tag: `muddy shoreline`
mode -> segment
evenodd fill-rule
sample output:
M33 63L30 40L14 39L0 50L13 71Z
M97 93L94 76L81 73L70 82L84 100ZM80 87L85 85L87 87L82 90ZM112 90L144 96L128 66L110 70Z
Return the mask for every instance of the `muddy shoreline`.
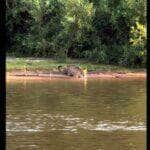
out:
M41 80L58 79L64 79L79 80L83 80L83 78L78 78L72 77L65 75L62 74L58 72L46 72L48 73L40 72L27 72L26 74L23 72L7 72L6 75L6 81L15 80L27 79L28 80ZM119 79L134 78L132 79L138 78L142 78L140 79L145 78L146 80L146 72L141 72L125 73L108 72L88 72L87 77L85 78L90 79Z

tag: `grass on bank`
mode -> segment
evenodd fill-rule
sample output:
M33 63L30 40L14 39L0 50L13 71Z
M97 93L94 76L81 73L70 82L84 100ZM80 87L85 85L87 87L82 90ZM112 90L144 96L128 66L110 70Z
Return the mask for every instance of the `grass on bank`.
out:
M6 71L9 72L17 70L23 70L25 67L30 70L40 70L42 71L47 70L51 70L56 71L58 66L60 65L65 66L70 64L79 66L88 69L88 71L93 71L110 72L123 72L121 73L132 72L145 71L145 69L138 69L128 68L112 65L107 65L91 62L89 62L85 60L71 59L67 59L67 62L48 58L23 58L7 57L6 60Z

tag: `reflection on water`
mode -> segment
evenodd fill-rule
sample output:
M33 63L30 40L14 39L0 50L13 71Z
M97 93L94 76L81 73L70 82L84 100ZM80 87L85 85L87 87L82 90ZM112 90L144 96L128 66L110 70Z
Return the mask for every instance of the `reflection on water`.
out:
M145 80L86 80L82 81L60 80L51 80L48 82L33 82L29 81L11 82L7 84L7 150L15 150L17 149L26 150L30 149L33 150L88 150L145 150L145 132L146 128L145 115L146 94L145 89Z

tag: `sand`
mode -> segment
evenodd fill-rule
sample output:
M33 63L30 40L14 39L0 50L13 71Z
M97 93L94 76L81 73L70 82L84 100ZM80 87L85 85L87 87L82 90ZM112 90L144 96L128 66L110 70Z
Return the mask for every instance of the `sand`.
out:
M6 75L6 81L23 80L33 80L35 81L40 80L44 81L51 80L56 80L60 79L80 81L86 79L120 79L118 80L125 79L129 79L127 78L134 79L146 79L146 72L142 72L126 73L122 73L108 72L100 73L102 72L96 73L88 72L90 73L88 73L86 78L77 78L68 76L58 73L53 73L49 74L47 73L43 73L37 74L32 72L32 73L30 72L25 75L23 72L15 72L11 73L7 72Z

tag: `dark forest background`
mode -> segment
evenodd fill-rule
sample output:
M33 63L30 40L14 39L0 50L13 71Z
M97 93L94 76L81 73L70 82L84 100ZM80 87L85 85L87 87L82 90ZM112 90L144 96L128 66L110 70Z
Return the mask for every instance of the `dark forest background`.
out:
M72 58L85 59L90 61L94 61L99 63L121 65L121 66L144 67L146 62L146 0L7 0L6 3L7 8L6 12L7 44L7 53L10 55L20 56L27 57L25 56L40 57L49 57L61 59Z

